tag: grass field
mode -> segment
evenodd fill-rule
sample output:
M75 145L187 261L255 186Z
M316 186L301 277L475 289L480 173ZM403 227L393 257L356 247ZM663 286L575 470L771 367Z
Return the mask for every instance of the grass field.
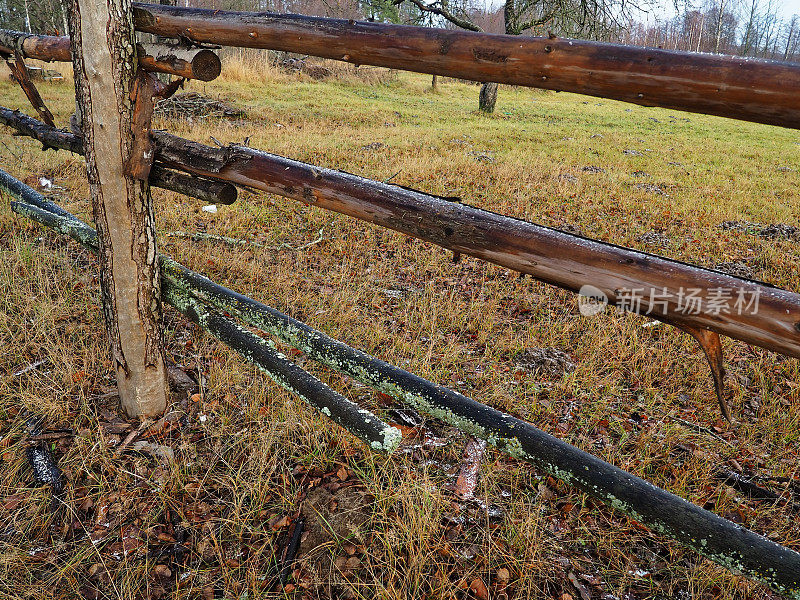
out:
M414 425L414 418L356 383L293 357L338 390L395 423L405 415L406 442L391 458L373 453L172 311L165 314L167 357L188 374L197 388L176 396L170 417L142 430L138 451L117 452L121 441L140 426L117 415L112 368L106 356L94 258L73 243L16 216L2 197L0 212L0 598L252 598L274 597L391 598L759 598L773 595L520 462L487 449L474 501L461 502L451 493L466 437L433 420ZM575 296L466 256L455 265L450 254L435 246L282 198L242 191L238 203L210 215L191 199L153 190L162 251L229 287L274 306L349 344L523 419L666 489L800 551L796 503L800 503L800 365L797 361L731 340L724 341L734 427L722 422L702 353L686 334L632 314L579 315ZM155 126L206 143L241 143L286 156L461 199L466 203L705 266L719 265L800 292L798 239L760 237L746 226L722 229L721 222L800 224L800 135L795 131L572 95L502 87L495 115L477 113L477 87L445 79L433 93L429 77L403 73L385 83L366 83L352 73L325 82L232 61L219 81L186 89L222 98L246 111L243 120L160 120ZM82 218L90 218L82 159L0 131L0 167L36 186L41 176L53 182L49 195ZM33 485L25 453L27 434L22 408L44 417L47 429L73 429L75 433L49 442L68 482L60 500L53 502L47 489ZM288 586L276 593L277 556L298 510L337 531L338 538L311 526ZM779 502L753 499L719 480L721 465L783 495ZM71 84L41 84L42 93L61 126L75 109ZM537 349L554 348L566 353L574 368L537 369ZM0 104L32 113L20 91L2 75ZM189 241L175 232L200 232L246 240L245 246Z

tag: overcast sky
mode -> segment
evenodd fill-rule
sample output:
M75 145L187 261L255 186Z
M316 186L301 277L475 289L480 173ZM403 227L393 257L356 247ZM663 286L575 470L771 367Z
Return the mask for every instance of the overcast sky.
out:
M789 18L794 14L800 15L800 0L777 0L775 3L778 14L785 19ZM661 4L663 10L657 10L643 20L651 20L656 17L661 17L674 14L674 2L671 0L656 0L655 4ZM496 9L503 5L503 0L485 0L487 6ZM703 0L697 0L692 3L697 6L703 4Z
M782 0L780 3L781 7L781 11L784 16L788 17L794 14L800 14L800 0Z
M650 12L642 15L641 20L647 22L659 21L665 18L672 17L675 13L674 3L673 0L655 0L653 5L657 7ZM781 18L788 20L794 14L800 15L800 0L774 0L776 11ZM703 0L689 0L693 6L700 6L705 3ZM740 0L746 3L750 0ZM763 4L767 3L763 0L761 0ZM683 5L683 1L679 4ZM661 8L656 8L660 5Z

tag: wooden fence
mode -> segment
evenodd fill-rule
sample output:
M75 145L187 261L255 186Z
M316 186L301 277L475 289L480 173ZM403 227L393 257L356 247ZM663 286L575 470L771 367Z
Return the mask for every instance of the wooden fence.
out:
M142 316L142 298L163 299L374 449L391 453L400 441L400 431L342 396L286 359L265 339L240 326L238 320L269 334L324 365L460 429L581 489L660 533L673 538L731 570L763 582L781 594L800 599L800 555L621 470L522 421L356 350L274 309L221 286L156 252L147 184L219 202L233 202L237 185L258 189L367 221L528 274L539 280L583 294L587 284L611 304L673 324L694 336L707 353L722 411L729 416L723 393L721 334L794 357L800 357L800 295L762 283L571 234L468 206L460 202L312 165L241 146L213 148L149 128L154 95L168 96L177 86L158 83L148 71L212 80L219 71L207 43L298 52L345 61L463 78L570 91L633 102L800 128L800 67L792 64L548 38L528 38L264 13L239 13L137 4L123 7L114 36L82 24L78 0L71 19L72 39L0 31L0 53L13 63L21 85L43 121L0 106L0 122L53 148L86 155L98 232L1 170L0 187L12 197L12 210L74 238L100 255L103 306L122 395L123 379L136 377L135 369L158 371L158 333L147 329L158 322L158 306ZM72 131L57 129L22 66L26 57L47 60L73 60L79 93L79 118ZM108 117L107 107L90 100L104 85L90 81L86 71L102 66L88 50L103 47L112 72L127 82L127 96L115 96L123 122L110 129L123 153L115 171L97 164L98 122ZM134 316L143 322L145 359L138 367L130 364L118 337ZM758 306L756 311L708 311L721 290L734 290ZM147 47L133 44L134 25L138 31L179 39L184 47ZM132 386L128 411L137 414L158 411L159 402L146 399L143 386ZM121 289L114 280L117 259L134 265L134 291ZM120 225L128 219L134 236L124 256ZM694 310L688 310L680 289L697 289ZM631 301L630 289L659 290ZM130 200L126 208L110 203L114 193ZM193 57L202 56L206 67L193 66Z

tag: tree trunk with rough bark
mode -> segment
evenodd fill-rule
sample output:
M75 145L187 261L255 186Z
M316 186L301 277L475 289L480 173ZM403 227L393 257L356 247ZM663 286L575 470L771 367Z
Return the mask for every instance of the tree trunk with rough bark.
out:
M496 83L486 82L481 85L479 96L479 109L484 112L489 113L493 113L495 108L498 94L498 84Z
M146 175L140 180L126 175L131 164L135 165L147 156L133 156L134 149L143 147L134 143L134 103L132 93L137 77L137 58L130 2L126 0L72 0L70 14L71 41L79 124L82 132L92 204L100 245L99 253L101 300L122 407L129 416L150 416L162 412L166 407L168 391L160 327L160 286L153 210ZM136 133L141 136L143 123L137 122Z

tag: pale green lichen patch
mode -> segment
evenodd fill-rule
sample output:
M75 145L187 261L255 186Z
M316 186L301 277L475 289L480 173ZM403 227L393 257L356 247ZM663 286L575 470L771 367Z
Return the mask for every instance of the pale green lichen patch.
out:
M225 297L203 291L203 298L235 314L246 322L273 335L325 365L379 391L390 395L422 412L439 419L489 443L512 456L529 462L569 484L578 486L622 512L658 532L675 538L723 566L758 579L785 593L786 589L778 584L771 575L745 568L739 555L708 552L708 540L701 536L693 537L656 517L648 518L629 502L618 497L607 488L598 486L587 474L591 468L585 464L577 471L567 469L525 451L519 438L514 435L505 436L439 404L436 398L407 389L391 376L371 367L372 358L311 329L293 325L288 318L282 319L264 311L257 310ZM510 415L502 415L499 419L507 419L507 430L513 430L515 425ZM649 485L654 491L659 489Z
M273 342L259 337L207 308L187 292L186 287L173 286L173 279L165 273L165 299L182 312L191 316L205 329L218 338L222 337L214 324L215 320L225 322L226 326L237 331L240 337L248 341L247 348L242 343L235 348L242 356L257 366L277 383L296 395L367 443L371 448L389 453L393 452L398 446L402 436L399 430L380 421L375 415L340 395L315 378L303 372L317 389L325 393L315 394L305 393L286 376L280 372L291 372L292 368L301 370L295 366L282 354L273 349ZM282 368L277 369L271 367L276 363Z

